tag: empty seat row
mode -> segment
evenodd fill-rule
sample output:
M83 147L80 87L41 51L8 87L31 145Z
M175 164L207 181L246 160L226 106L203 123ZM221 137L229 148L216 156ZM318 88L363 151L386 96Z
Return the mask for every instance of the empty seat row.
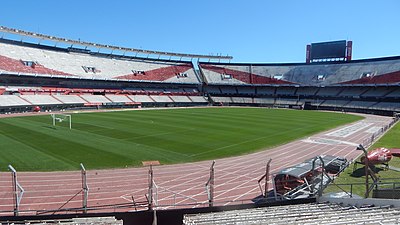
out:
M211 213L197 214L192 214L184 215L183 224L189 225L212 224L353 224L357 223L368 224L377 223L387 221L400 222L400 209L387 206L382 206L359 208L352 206L344 206L336 204L322 203L314 203L310 204L301 204L281 206L268 207L248 209Z

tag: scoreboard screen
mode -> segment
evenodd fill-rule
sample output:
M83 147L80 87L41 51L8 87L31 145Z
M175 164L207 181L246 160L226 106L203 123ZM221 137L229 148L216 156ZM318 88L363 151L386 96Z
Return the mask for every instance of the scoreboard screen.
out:
M346 40L341 40L339 41L315 43L311 43L311 60L318 59L339 58L345 58L346 56Z

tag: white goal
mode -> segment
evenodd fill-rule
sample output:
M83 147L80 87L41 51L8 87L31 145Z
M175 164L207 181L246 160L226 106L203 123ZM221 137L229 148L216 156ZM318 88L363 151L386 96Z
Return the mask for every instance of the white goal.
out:
M52 118L52 125L55 126L56 126L57 123L67 123L68 126L69 124L69 129L72 129L72 119L71 115L67 114L50 114Z

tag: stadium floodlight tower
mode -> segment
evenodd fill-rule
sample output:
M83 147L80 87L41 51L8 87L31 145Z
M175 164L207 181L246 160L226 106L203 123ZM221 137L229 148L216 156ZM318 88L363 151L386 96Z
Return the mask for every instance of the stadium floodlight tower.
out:
M57 122L59 123L67 121L69 125L69 129L72 129L72 118L70 114L50 114L52 118L52 125L55 127L57 123Z

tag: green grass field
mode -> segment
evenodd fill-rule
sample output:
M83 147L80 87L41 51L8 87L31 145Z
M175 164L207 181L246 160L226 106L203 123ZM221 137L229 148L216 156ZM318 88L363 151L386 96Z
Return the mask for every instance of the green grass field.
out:
M336 184L340 184L339 186L345 190L345 191L350 192L350 184L359 184L357 185L353 185L352 189L353 193L358 195L364 197L365 191L365 176L364 169L363 165L358 165L357 170L353 173L353 165L352 165L344 171L335 181ZM368 150L373 150L380 147L393 148L400 148L400 143L399 139L400 135L400 124L396 124L392 129L381 138L372 146ZM376 171L378 176L381 180L381 182L400 182L400 172L392 170L381 170L381 166L377 166L377 170ZM394 156L388 165L395 167L400 168L400 158ZM333 192L341 192L340 188L334 185L330 185L324 192L326 193Z
M341 125L361 119L359 116L335 113L257 108L191 108L183 109L146 110L72 114L72 130L67 129L67 122L54 128L51 124L51 119L50 115L41 116L6 118L0 119L0 170L6 170L8 164L12 164L18 171L34 171L77 170L81 162L89 169L125 167L140 166L142 161L158 160L163 164L181 163L213 159L244 154L279 145Z

